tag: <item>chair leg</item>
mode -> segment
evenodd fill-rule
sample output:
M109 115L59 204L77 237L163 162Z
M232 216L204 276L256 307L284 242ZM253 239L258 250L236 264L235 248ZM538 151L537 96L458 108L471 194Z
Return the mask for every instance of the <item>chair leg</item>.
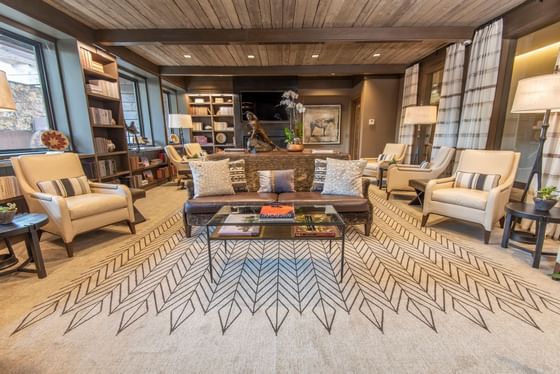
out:
M425 214L427 215L423 215L421 223L421 227L425 227L428 221L429 215L430 214Z
M391 192L387 191L386 194L386 200L390 200L389 199L391 195Z
M364 224L365 235L368 236L370 235L371 228L371 224L372 223L368 222Z
M134 222L133 222L129 220L126 221L129 227L131 234L136 234L136 231Z
M185 233L187 238L190 238L192 235L192 226L185 223Z
M503 218L500 218L499 222L500 228L504 229L502 228L504 228L505 218L506 217L501 217Z
M74 255L73 246L73 242L68 242L70 243L64 243L67 253L68 257L73 257Z
M484 243L487 244L488 244L490 239L491 233L491 231L489 231L485 230L484 233Z

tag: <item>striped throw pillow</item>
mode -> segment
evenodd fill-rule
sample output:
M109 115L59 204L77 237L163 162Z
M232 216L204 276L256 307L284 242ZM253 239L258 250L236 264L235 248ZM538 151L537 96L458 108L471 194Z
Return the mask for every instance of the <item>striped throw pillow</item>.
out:
M423 161L419 164L419 168L424 169L428 169L430 167L430 163L427 161Z
M38 182L37 185L40 191L47 194L65 197L68 197L92 193L86 176L79 176L81 177L67 178Z
M48 181L37 182L37 187L43 192L52 195L66 197L81 195L91 193L91 189L89 188L89 184L86 176L82 175L81 177L71 178L55 179Z
M465 188L478 190L485 191L489 191L498 185L501 175L491 174L472 173L464 172L457 172L454 187L459 188Z
M391 161L395 158L395 154L383 154L383 153L379 155L377 160L380 161Z

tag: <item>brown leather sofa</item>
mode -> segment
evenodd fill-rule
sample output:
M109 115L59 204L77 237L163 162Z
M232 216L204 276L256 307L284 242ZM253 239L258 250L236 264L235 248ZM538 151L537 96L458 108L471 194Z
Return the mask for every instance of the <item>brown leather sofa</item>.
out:
M363 197L357 197L338 195L323 195L319 192L309 192L309 189L298 188L298 183L296 183L296 193L260 193L252 191L248 192L239 192L233 195L214 196L193 198L194 194L194 187L191 179L187 183L188 198L184 206L184 221L187 238L191 236L192 226L205 225L220 208L225 205L239 206L244 205L265 205L275 202L292 203L296 206L307 205L333 205L346 223L352 225L363 224L365 232L369 236L372 221L373 211L372 205L368 198L369 180L363 179Z

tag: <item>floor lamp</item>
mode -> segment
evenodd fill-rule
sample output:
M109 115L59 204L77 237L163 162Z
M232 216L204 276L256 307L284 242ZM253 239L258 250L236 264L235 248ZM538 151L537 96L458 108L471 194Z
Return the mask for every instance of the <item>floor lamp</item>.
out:
M520 80L517 87L511 112L520 114L527 113L544 113L543 121L540 132L539 143L537 150L536 157L520 201L524 202L535 176L537 181L537 190L542 189L542 174L543 152L549 123L550 113L560 111L560 73L537 76ZM512 236L512 239L527 243L531 243L535 240L527 233L517 233L517 239Z
M437 115L437 106L433 106L410 106L405 108L405 114L403 124L406 125L432 125L436 123ZM419 163L420 150L419 143L420 129L419 127L416 136L417 139L416 144L415 161Z
M185 144L184 143L183 129L189 129L189 139L191 139L191 134L190 132L193 127L191 115L185 114L169 114L168 117L169 128L176 128L180 129L180 138L181 144Z

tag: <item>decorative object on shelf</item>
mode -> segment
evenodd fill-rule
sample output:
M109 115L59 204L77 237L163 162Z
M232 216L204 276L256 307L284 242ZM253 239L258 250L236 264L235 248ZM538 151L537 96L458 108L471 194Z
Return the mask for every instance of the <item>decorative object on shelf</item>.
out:
M214 130L216 131L220 131L227 130L228 124L227 122L219 122L215 121L214 124Z
M535 209L541 211L548 211L555 206L558 201L558 195L556 186L546 186L538 191L536 196L534 197Z
M170 143L173 144L180 144L180 139L178 135L176 134L171 134L170 137Z
M110 152L114 152L116 150L116 146L112 141L111 139L107 139L107 151Z
M129 126L125 124L127 132L132 136L137 147L137 151L140 151L140 145L138 141L138 137L137 137L140 133L140 132L136 126L134 121L131 121L130 125Z
M212 131L210 130L212 130L212 126L210 125L206 125L205 127L204 125L204 130Z
M288 114L289 122L289 128L284 128L285 142L286 142L288 151L303 151L302 139L303 133L303 129L302 116L306 109L301 102L297 102L299 95L295 92L291 90L283 92L282 99L279 105L283 106Z
M193 127L192 119L191 115L185 114L169 114L168 117L169 128L177 128L181 130L179 130L181 143L184 144L183 133L183 129L189 129L189 139L191 138L190 129L194 128Z
M222 144L226 143L227 139L227 136L223 133L218 133L215 135L215 139L217 143Z
M198 143L202 145L208 144L208 138L206 136L200 135L196 135L198 136L194 136L194 140Z
M340 144L341 110L341 105L308 105L303 116L303 144Z
M422 126L425 125L434 125L437 121L437 115L438 107L433 105L422 105L418 106L412 106L406 107L404 116L403 125L416 126L415 132L416 134L416 141L414 141L415 149L413 150L412 161L411 159L412 164L417 164L421 162L420 157L421 146L422 142L421 140ZM424 145L426 160L429 160L431 151L432 144L429 143Z
M6 74L5 72L0 70L0 111L15 111L16 107Z
M69 141L65 134L59 131L55 130L49 130L41 132L41 143L50 151L62 151L66 150L69 146Z
M4 206L0 206L0 224L11 224L17 212L17 207L15 203L8 203L8 204Z
M193 131L199 131L203 130L203 123L201 122L193 122Z
M250 136L247 144L247 148L252 152L267 152L278 149L278 146L275 145L268 136L260 124L258 117L254 113L250 112L246 112L246 116L248 121L248 124L251 128Z

